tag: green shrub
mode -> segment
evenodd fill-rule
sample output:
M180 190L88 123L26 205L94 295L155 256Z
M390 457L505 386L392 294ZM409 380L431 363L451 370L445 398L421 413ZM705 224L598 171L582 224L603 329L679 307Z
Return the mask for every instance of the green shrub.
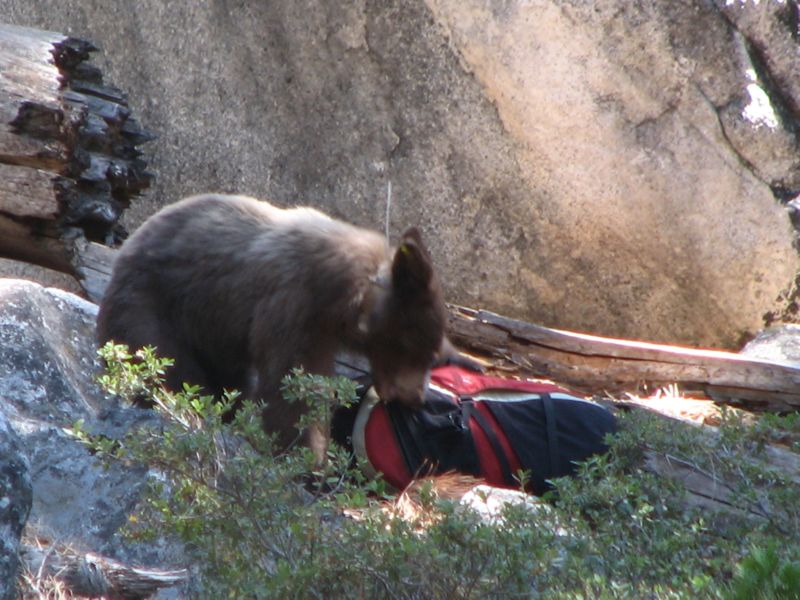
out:
M736 568L747 546L772 548L779 566L769 557L767 572L777 595L797 577L797 563L787 562L787 549L798 544L799 491L787 478L767 468L745 466L744 456L752 457L759 452L752 435L742 433L743 424L732 419L712 441L695 430L638 412L623 417L621 432L611 442L611 452L583 463L576 477L554 481L555 492L549 502L506 507L498 519L489 521L463 506L441 499L423 485L416 511L409 516L392 509L392 498L382 481L366 480L351 458L334 445L323 468L302 447L276 454L272 437L262 431L258 407L245 401L232 419L224 418L236 396L219 403L188 386L179 394L166 392L160 382L169 363L148 351L139 352L134 363L124 348L109 345L101 351L109 369L101 381L108 391L130 398L148 396L162 417L160 426L130 432L123 440L96 439L76 424L76 433L107 459L146 463L153 475L137 514L130 520L129 535L142 539L166 532L183 540L194 564L199 566L203 597L258 598L733 598L731 585L745 590L745 575L756 571L753 555ZM781 519L753 521L738 514L708 514L687 508L685 489L677 482L659 478L641 467L644 448L665 452L739 478L743 493L770 505ZM353 401L353 383L295 372L284 383L288 401L306 401L312 408L305 421L326 422L336 404Z
M728 600L800 600L800 549L794 548L795 555L794 560L786 560L781 558L777 550L777 542L772 541L765 548L753 547L747 557L740 563L727 595Z

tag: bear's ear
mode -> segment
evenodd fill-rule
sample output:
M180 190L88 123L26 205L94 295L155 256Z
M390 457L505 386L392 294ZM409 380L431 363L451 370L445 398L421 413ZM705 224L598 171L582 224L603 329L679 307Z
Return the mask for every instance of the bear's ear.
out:
M415 226L404 231L401 243L395 252L392 264L392 280L394 289L399 295L416 294L428 290L434 274L431 258L422 240L419 230Z

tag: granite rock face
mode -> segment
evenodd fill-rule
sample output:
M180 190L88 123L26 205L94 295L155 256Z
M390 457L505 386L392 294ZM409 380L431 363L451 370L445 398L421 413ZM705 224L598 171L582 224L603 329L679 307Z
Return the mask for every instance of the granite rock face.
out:
M488 309L551 326L660 341L733 347L789 305L800 262L785 202L800 193L800 157L796 135L800 105L797 1L748 3L741 0L610 1L572 0L393 0L386 2L310 0L291 2L105 2L0 0L4 21L63 31L98 43L108 80L128 91L145 127L161 136L145 148L158 181L127 217L131 229L158 207L191 193L234 190L284 203L308 203L360 224L383 230L386 183L393 183L392 233L412 224L421 225L452 301Z
M12 516L17 538L28 513L26 538L57 546L65 546L80 552L93 552L131 564L166 566L177 564L184 558L177 547L161 539L152 544L133 544L123 540L119 532L139 499L147 474L143 467L113 463L107 468L67 431L75 422L82 418L85 430L114 439L119 438L130 428L154 423L154 411L123 406L117 400L104 395L95 380L101 369L96 357L94 330L97 307L73 294L21 280L0 279L0 444L11 444L17 454L0 451L0 516ZM3 582L5 545L4 535L0 534L0 582ZM4 508L5 498L11 498L11 509ZM160 597L169 597L169 591L162 591ZM8 528L0 524L0 533Z
M31 508L32 495L29 463L21 448L19 437L4 415L0 411L0 600L12 600L17 597L15 582L19 567L18 553L21 534Z

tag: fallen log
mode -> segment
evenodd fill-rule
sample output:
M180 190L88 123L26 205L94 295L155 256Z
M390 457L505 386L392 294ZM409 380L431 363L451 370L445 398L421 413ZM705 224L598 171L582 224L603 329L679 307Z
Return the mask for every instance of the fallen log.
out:
M41 265L76 277L92 299L99 284L87 279L87 272L80 269L94 260L83 253L93 247L86 242L117 243L126 235L118 221L131 199L149 186L152 178L136 146L153 138L132 116L123 92L104 83L100 70L86 61L95 47L89 42L57 33L0 24L0 256Z
M602 337L553 329L501 316L492 312L452 306L450 312L449 330L451 339L467 351L488 359L499 368L527 376L548 378L588 394L605 393L636 393L678 383L684 392L702 394L718 402L741 404L750 409L782 412L800 409L800 365L790 364L750 358L733 353Z

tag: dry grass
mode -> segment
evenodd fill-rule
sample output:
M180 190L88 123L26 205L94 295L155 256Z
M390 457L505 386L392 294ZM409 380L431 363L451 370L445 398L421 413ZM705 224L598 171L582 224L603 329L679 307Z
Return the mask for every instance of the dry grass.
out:
M73 595L61 581L54 577L44 577L27 571L22 574L20 581L20 592L22 600L71 600L83 597Z

